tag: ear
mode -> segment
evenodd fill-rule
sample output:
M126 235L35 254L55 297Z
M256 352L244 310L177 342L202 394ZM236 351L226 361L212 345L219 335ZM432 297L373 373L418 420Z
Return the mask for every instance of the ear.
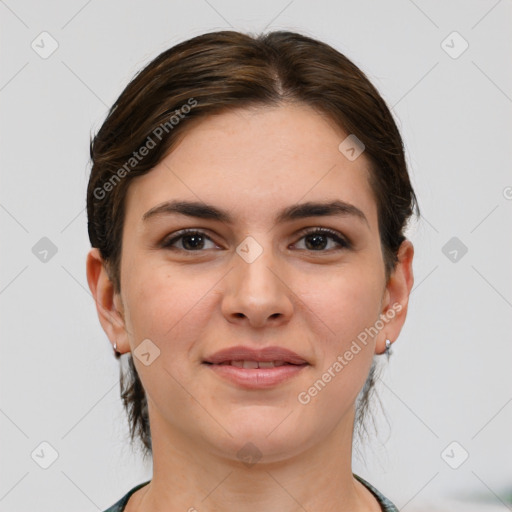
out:
M384 322L384 327L378 334L376 346L376 353L381 354L385 352L385 342L387 338L393 343L398 337L404 324L407 313L410 293L414 282L412 264L414 252L414 248L411 242L407 239L402 242L397 255L398 259L397 264L386 285L383 300L381 318Z
M125 324L123 307L120 295L115 293L113 284L107 272L105 264L98 249L93 247L88 254L86 264L87 278L90 290L95 301L98 316L102 327L112 344L116 343L118 352L122 353L130 351L130 347Z

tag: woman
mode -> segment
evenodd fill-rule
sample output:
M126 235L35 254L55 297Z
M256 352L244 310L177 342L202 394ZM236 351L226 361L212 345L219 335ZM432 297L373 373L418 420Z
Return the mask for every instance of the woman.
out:
M91 144L92 169L87 198L89 236L93 247L87 258L87 276L101 323L118 356L125 353L130 365L128 376L121 374L122 397L129 416L132 439L137 435L153 459L153 478L128 491L108 512L209 511L395 511L396 506L350 468L355 424L360 428L374 381L377 360L397 338L404 323L413 279L413 246L402 233L417 204L407 171L400 134L381 96L354 63L328 45L296 33L275 32L255 37L227 30L201 35L165 51L140 72L123 91Z

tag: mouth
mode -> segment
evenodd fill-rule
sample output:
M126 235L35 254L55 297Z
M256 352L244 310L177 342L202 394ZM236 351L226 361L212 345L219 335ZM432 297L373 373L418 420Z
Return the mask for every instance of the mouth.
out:
M263 361L249 360L232 360L230 361L224 361L220 363L213 363L205 361L205 364L211 365L216 364L224 366L230 366L247 369L251 369L266 368L264 369L279 367L287 365L302 366L308 363L298 364L289 362L282 360Z
M203 362L209 364L225 364L248 368L257 368L259 365L269 363L270 367L281 366L287 364L299 365L308 364L308 361L292 351L283 347L273 346L256 349L246 346L236 346L218 351L206 358Z
M262 389L274 387L299 374L302 370L311 365L306 360L290 350L279 347L269 347L257 350L247 347L239 346L217 352L203 361L203 365L209 367L217 375L235 385L247 389Z

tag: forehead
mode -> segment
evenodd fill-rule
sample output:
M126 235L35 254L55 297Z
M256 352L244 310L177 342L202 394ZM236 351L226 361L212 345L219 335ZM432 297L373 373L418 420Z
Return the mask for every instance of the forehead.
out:
M351 203L364 212L373 231L377 224L377 211L374 197L368 181L369 161L363 153L354 160L349 160L339 149L339 145L348 135L329 118L306 106L288 105L287 106L240 109L209 116L194 125L166 157L153 169L131 183L126 199L126 212L134 221L141 218L145 212L163 202L175 199L206 202L232 211L241 222L269 222L277 211L288 205L309 201L342 200Z

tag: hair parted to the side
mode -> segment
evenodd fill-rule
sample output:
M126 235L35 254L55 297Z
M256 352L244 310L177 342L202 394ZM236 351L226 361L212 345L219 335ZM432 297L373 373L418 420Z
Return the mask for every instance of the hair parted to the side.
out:
M288 103L308 105L327 116L348 134L354 134L365 146L365 154L371 163L370 183L377 205L380 236L387 280L395 267L399 247L405 239L404 231L414 209L419 216L417 200L409 178L401 136L390 111L381 96L362 71L344 55L325 43L295 32L277 31L259 35L250 35L233 31L218 31L197 36L164 51L139 72L125 88L110 110L105 121L90 143L92 167L87 193L88 231L91 245L99 249L117 293L121 290L120 274L125 198L131 180L150 171L171 151L177 141L205 117L231 109L264 106L274 107ZM127 373L120 369L121 394L128 417L132 442L137 438L141 441L145 456L151 453L151 437L145 392L130 354L126 354L130 364ZM374 357L374 363L358 399L356 421L359 433L364 431L364 423L375 378L376 362Z

